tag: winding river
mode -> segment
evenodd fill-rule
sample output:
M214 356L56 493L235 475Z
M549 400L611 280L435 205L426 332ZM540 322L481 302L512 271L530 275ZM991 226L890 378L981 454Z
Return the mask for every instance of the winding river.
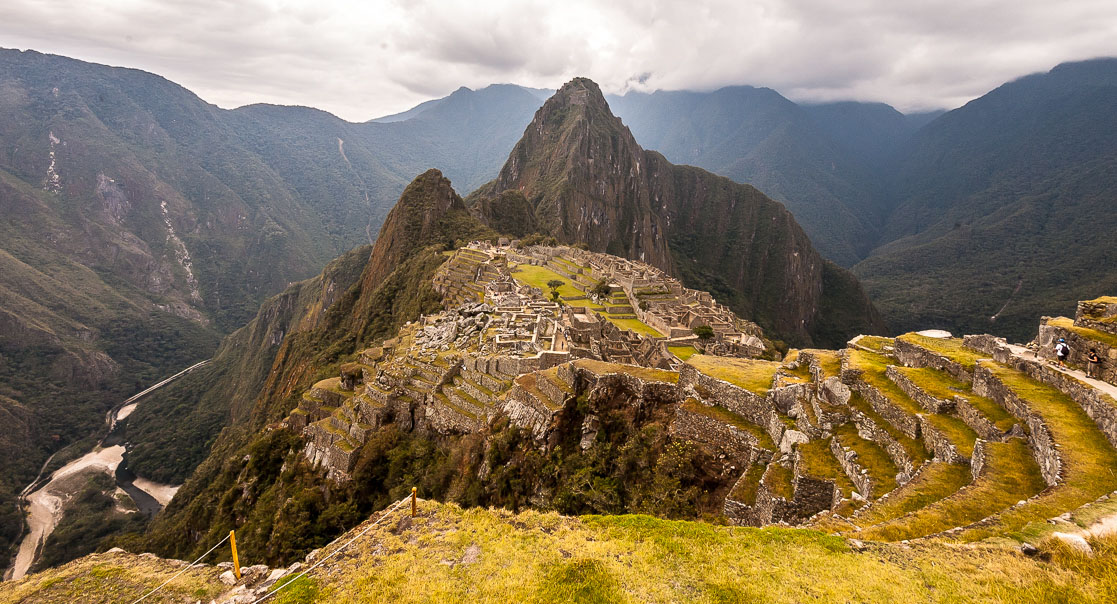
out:
M127 399L106 415L106 434L92 450L55 471L44 482L41 476L25 488L22 496L22 509L26 510L28 528L21 541L14 563L5 574L4 579L18 579L24 576L40 554L44 543L62 519L64 504L84 488L90 473L105 473L114 477L117 486L131 498L139 512L152 517L167 505L177 490L177 486L160 484L138 477L127 468L123 460L125 446L113 442L115 427L136 409L140 398L207 364L208 360L196 364Z

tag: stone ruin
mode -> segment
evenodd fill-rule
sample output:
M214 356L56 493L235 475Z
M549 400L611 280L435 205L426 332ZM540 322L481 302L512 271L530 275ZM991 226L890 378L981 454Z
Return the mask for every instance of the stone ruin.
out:
M438 282L444 296L464 302L404 327L396 338L360 354L358 361L342 367L341 376L315 384L287 422L307 435L305 455L336 481L348 481L360 445L385 422L444 435L475 433L502 416L547 447L560 414L579 399L591 406L582 426L581 448L593 448L597 429L594 400L623 391L632 405L668 412L670 436L696 444L723 462L723 514L731 523L758 526L777 524L810 526L871 538L970 537L1037 526L1065 526L1067 516L1051 519L1051 509L1069 515L1104 503L1117 489L1117 476L1098 474L1090 468L1117 465L1117 403L1112 396L1050 365L1033 352L990 336L968 336L963 340L908 334L895 338L858 336L843 351L794 350L781 362L728 356L696 355L684 362L664 350L677 323L665 322L660 339L626 331L585 307L555 304L514 278L516 264L556 265L577 258L591 275L607 278L631 300L651 290L665 292L656 311L665 316L721 317L725 341L751 334L748 325L712 302L638 265L565 249L560 261L553 247L521 250L462 249L448 261ZM1044 318L1040 341L1069 332L1098 346L1107 341L1115 302L1081 307L1077 321ZM580 291L592 290L597 281L579 278ZM473 286L452 277L469 274Z

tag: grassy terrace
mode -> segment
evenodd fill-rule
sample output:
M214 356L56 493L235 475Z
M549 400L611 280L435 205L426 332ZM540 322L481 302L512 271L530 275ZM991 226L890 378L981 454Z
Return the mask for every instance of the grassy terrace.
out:
M686 362L704 374L722 380L759 395L764 396L771 387L773 378L780 366L780 362L710 356L706 355L693 355Z
M1038 493L1046 486L1026 442L1021 439L1011 439L1003 443L987 443L988 451L984 472L971 486L893 520L866 529L859 535L865 538L884 540L905 540L929 535L982 520Z
M888 357L859 350L850 350L850 366L861 370L864 381L877 389L902 410L912 415L923 416L935 427L939 429L961 454L967 457L971 455L977 437L976 433L957 417L938 414L928 414L913 400L885 375L886 367L891 364Z
M925 392L940 399L951 400L953 396L958 395L963 396L975 408L994 424L999 431L1006 432L1016 424L1020 422L1005 409L991 399L973 394L971 386L955 380L943 372L924 368L910 368L898 367L897 369Z
M966 370L972 372L978 360L988 358L986 354L964 347L962 339L952 338L933 338L913 333L900 335L898 339L916 345L938 354L960 364Z
M858 340L858 345L864 347L881 354L888 354L886 347L891 348L894 343L894 338L890 338L878 336L864 336Z
M1072 319L1061 317L1048 320L1047 324L1053 326L1062 328L1072 332L1084 338L1104 343L1111 347L1117 347L1117 336L1101 331L1075 326Z
M841 360L838 352L827 350L811 350L810 352L816 357L823 372L823 378L832 377L840 377L841 371Z
M672 383L678 383L678 372L615 363L611 363L589 359L580 359L573 362L575 366L583 368L599 375L615 373L626 373L645 380Z
M552 401L549 397L538 388L536 381L538 376L534 373L529 373L517 377L514 381L515 383L533 395L543 404L549 409L553 411L559 409L561 401L559 402Z
M699 414L735 427L756 437L759 446L775 452L775 446L769 434L762 427L749 421L740 415L722 407L706 405L692 398L688 398L682 405L684 409L693 413Z
M1077 404L1059 391L1015 370L989 362L989 367L997 377L1019 396L1028 402L1029 406L1044 419L1062 456L1065 482L1049 490L1036 500L1002 515L995 526L968 532L966 538L972 539L985 537L997 532L1013 532L1023 530L1025 536L1046 530L1046 524L1024 528L1030 523L1043 520L1075 509L1117 489L1117 453L1096 425Z
M793 499L794 491L794 487L793 483L794 477L792 470L778 463L769 463L765 475L765 485L768 489L770 493L777 497L781 497L789 501Z
M570 306L580 308L588 308L620 328L653 337L663 337L659 332L637 319L623 319L613 318L602 312L603 308L595 305L587 298L585 293L570 284L570 279L545 267L522 264L517 266L517 270L512 273L513 278L523 284L541 289L545 296L549 296L550 289L547 283L552 280L560 280L564 284L556 289L564 303ZM627 298L623 298L623 302L627 304ZM586 298L580 300L574 298Z
M949 464L936 461L929 464L909 482L901 486L885 500L875 503L853 520L861 526L869 526L889 521L937 502L949 496L971 482L972 478L970 467L958 464Z
M849 403L850 407L859 411L865 415L897 441L917 467L932 457L927 450L922 441L911 438L893 426L875 411L868 402L858 392L852 392Z
M844 496L848 497L854 488L852 484L838 463L830 448L828 439L817 439L804 443L797 445L800 462L800 474L817 478L833 480Z
M668 346L668 351L673 354L681 360L685 361L698 352L693 346Z
M856 452L858 456L856 462L863 468L867 470L874 483L874 490L873 497L877 497L897 487L896 476L898 470L887 453L877 444L861 437L852 423L847 423L834 428L835 436L843 446Z
M755 503L759 482L766 469L765 464L755 463L750 465L745 474L743 480L738 481L729 497L750 506Z

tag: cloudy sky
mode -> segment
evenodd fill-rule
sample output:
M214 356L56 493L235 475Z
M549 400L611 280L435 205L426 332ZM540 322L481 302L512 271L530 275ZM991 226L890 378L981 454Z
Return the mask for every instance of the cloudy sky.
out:
M315 106L356 122L400 111L426 99L443 96L462 85L476 88L501 81L552 89L577 74L592 77L608 92L663 89L708 90L731 84L769 86L798 101L846 100L885 101L904 111L956 107L1010 79L1067 61L1117 55L1117 3L1113 0L609 0L439 1L243 0L1 0L0 5L0 47L27 48L159 73L224 108L260 102Z

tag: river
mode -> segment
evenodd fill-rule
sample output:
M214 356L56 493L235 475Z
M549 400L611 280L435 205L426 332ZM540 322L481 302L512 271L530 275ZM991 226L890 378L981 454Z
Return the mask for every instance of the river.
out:
M18 579L24 576L39 556L44 543L62 519L64 504L84 488L90 473L105 473L114 477L117 485L131 498L139 512L151 517L163 509L173 497L179 487L172 485L163 485L138 477L127 468L123 460L125 446L114 443L116 426L135 410L141 397L208 363L204 361L188 368L129 398L106 415L106 434L92 450L53 472L45 483L35 488L40 479L29 485L23 496L28 528L21 541L14 563L5 574L5 579Z

